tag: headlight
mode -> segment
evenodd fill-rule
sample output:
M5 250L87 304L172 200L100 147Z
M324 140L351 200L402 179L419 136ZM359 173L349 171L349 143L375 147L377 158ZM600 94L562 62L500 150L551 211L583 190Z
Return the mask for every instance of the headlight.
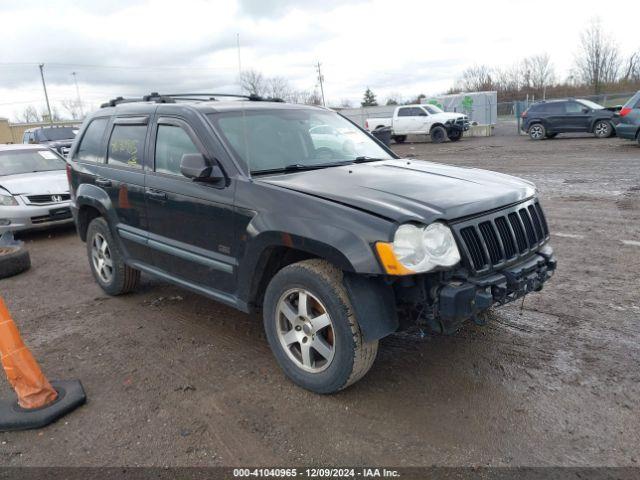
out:
M7 193L0 192L0 206L17 206L18 204L14 197L11 195Z
M448 267L455 265L460 261L460 255L455 240L451 231L447 226L438 222L425 226L407 224L401 225L397 230L392 244L382 243L376 244L378 253L387 273L399 275L427 272L439 266Z

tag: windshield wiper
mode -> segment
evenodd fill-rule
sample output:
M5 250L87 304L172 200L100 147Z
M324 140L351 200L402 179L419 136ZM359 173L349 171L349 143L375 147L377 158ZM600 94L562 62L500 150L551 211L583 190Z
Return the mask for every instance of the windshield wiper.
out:
M364 163L378 161L382 161L386 159L366 156L358 156L360 157L356 157L353 161L353 163Z
M251 173L255 175L267 174L274 173L286 173L291 172L311 170L325 168L334 165L328 164L315 164L311 165L297 164L290 164L280 168L268 169L252 171Z

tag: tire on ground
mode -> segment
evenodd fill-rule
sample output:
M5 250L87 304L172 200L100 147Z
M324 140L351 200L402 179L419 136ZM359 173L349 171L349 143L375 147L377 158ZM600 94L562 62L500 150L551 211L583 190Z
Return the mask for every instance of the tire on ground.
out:
M533 123L529 128L529 129L528 133L531 139L536 140L541 140L546 137L546 129L542 123Z
M24 245L20 245L16 246L0 246L0 279L16 275L30 268L31 265L29 252Z
M285 267L276 274L267 287L264 301L263 318L266 335L274 356L285 373L294 383L311 391L322 394L334 393L351 385L363 377L373 365L378 349L378 341L365 342L343 282L343 272L333 265L323 260L314 259L300 262ZM327 368L320 372L306 372L291 360L278 339L277 310L279 300L284 293L293 288L304 288L320 300L324 305L332 321L335 350L333 359Z
M405 142L407 137L406 135L397 135L399 136L394 136L393 139L397 144L400 144Z
M593 131L594 135L598 138L607 138L611 136L613 132L613 128L610 122L606 120L598 120L594 125Z
M133 291L138 285L140 277L140 271L132 268L125 264L122 254L112 235L107 223L102 217L97 217L92 220L88 227L86 244L89 263L93 276L100 286L107 294L115 296ZM102 279L95 268L92 259L92 247L95 235L99 233L106 240L110 253L110 257L113 265L111 282L107 282Z
M444 142L447 137L447 133L445 128L441 126L438 125L433 127L430 132L430 135L432 143L440 143Z

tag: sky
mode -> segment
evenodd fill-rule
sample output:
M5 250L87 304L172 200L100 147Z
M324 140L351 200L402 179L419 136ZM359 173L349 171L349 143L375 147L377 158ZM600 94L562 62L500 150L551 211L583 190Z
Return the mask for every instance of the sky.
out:
M393 93L408 99L420 93L433 95L447 91L466 68L478 64L507 67L527 56L549 52L559 78L567 77L575 58L581 33L597 13L604 28L614 36L624 56L640 49L640 38L632 25L640 19L640 1L624 2L624 7L603 8L600 0L540 0L534 3L517 0L456 1L455 8L447 8L448 2L421 0L213 0L85 0L34 0L28 1L0 0L0 117L14 118L30 104L42 111L46 107L38 66L42 62L51 103L64 115L61 102L77 98L73 71L85 109L93 109L110 98L150 93L213 92L239 93L238 71L254 69L268 76L286 77L296 89L313 90L317 85L316 62L321 62L327 104L338 105L344 98L358 105L367 86L383 101Z

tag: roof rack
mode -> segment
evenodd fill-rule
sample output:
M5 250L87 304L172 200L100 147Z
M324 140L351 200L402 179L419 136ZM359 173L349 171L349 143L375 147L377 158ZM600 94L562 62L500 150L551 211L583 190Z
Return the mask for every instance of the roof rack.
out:
M110 100L102 104L100 108L114 107L119 104L141 102L168 103L175 103L178 101L195 101L199 102L210 101L217 101L218 97L225 98L241 98L252 101L285 102L281 98L266 98L253 94L249 95L220 93L193 93L171 94L160 94L155 91L140 98L125 98L121 96Z

